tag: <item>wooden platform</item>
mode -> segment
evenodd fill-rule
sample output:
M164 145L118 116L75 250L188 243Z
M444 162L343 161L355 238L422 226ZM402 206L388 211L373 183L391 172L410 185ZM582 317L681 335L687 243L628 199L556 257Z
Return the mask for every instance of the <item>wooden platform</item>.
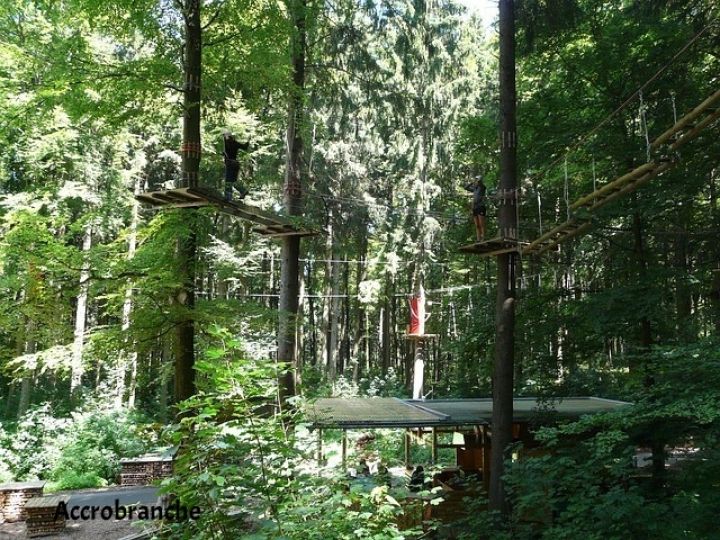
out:
M402 335L404 338L410 340L426 340L435 339L439 338L439 334L408 334L410 333Z
M146 192L137 194L136 199L146 204L159 208L195 208L207 206L213 206L220 211L257 224L252 230L259 234L271 237L294 236L309 236L317 234L317 231L301 228L294 224L286 218L244 203L238 200L226 201L221 193L213 189L205 187L192 187Z
M525 244L515 239L502 237L495 238L460 247L460 251L464 253L477 254L481 256L490 256L512 252L520 252Z

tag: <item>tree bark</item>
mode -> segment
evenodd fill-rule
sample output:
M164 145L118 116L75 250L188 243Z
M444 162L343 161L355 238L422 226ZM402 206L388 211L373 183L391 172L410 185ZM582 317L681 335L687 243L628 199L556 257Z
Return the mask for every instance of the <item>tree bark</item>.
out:
M125 396L126 384L125 386L126 372L129 366L131 375L131 391L128 395L128 407L134 407L135 393L133 384L136 377L137 367L137 354L134 341L127 340L123 357L118 360L115 376L115 409L119 410L122 406ZM139 210L139 202L133 198L132 211L128 241L127 257L130 261L135 255L137 243L137 230ZM123 334L123 338L127 339L130 327L133 304L132 295L132 282L126 291L123 305L121 330ZM140 192L140 178L135 180L134 191L135 195Z
M360 283L366 279L365 262L366 250L367 242L362 242L360 256L357 263L355 288L356 308L356 322L355 333L350 360L352 364L352 378L354 383L358 382L363 371L363 365L361 361L362 355L366 364L367 362L367 353L361 355L361 346L366 345L368 340L367 332L365 328L367 323L366 318L366 310L359 300L359 291ZM350 324L348 320L348 333ZM363 351L368 350L365 347Z
M391 281L393 278L389 272L385 272L385 287L382 307L380 311L381 359L381 371L383 376L387 376L391 361L391 337L390 332L391 328L390 317L391 303L392 285Z
M491 461L489 496L489 509L507 513L507 503L503 479L506 447L512 442L514 338L515 308L515 278L514 273L515 257L513 253L497 255L496 337L494 362ZM516 222L516 140L515 39L514 0L499 0L500 87L500 172L498 222L501 236L515 237L517 233Z
M658 433L651 435L650 443L652 456L652 483L659 494L663 490L665 479L665 442L659 430ZM636 211L633 215L633 227L634 249L638 265L637 274L639 283L647 283L647 277L648 263L644 244L642 216ZM650 351L653 343L652 326L650 319L644 314L640 321L640 344L642 352L647 355ZM644 387L651 387L654 383L654 377L644 360L640 368L642 373Z
M82 251L84 255L84 259L80 275L80 289L77 299L75 323L73 347L72 352L71 377L70 391L72 395L77 391L80 385L84 370L82 361L87 310L88 287L87 285L90 275L90 263L86 253L91 249L92 239L92 225L87 225L84 230L83 239Z
M18 420L23 416L29 407L30 401L30 396L35 376L35 369L27 370L21 379L20 392L17 413ZM23 350L24 354L32 354L36 352L37 348L37 343L35 340L35 322L30 319L26 319L25 332L25 338Z
M184 115L183 120L183 140L181 150L183 178L183 185L191 187L197 186L201 154L200 145L202 45L201 0L186 0L184 13L185 49L183 100ZM197 241L194 229L194 210L184 209L180 211L191 213L187 222L191 230L185 239L179 239L177 245L177 257L182 285L176 293L174 301L183 310L180 319L176 324L174 333L175 387L175 401L183 401L196 393L194 362L194 322L192 313L195 303L195 280Z
M341 269L339 263L333 263L330 282L331 286L330 291L331 298L326 299L330 304L329 317L329 324L327 330L327 376L329 380L334 381L337 377L339 365L340 339L340 318L341 314L340 305L340 299Z
M289 13L293 23L293 34L291 41L292 85L288 108L288 123L286 135L286 164L284 194L284 204L287 215L298 216L302 214L301 173L303 146L302 130L303 116L303 101L305 89L306 37L306 0L288 0ZM299 269L300 237L291 235L283 238L281 252L281 286L279 303L278 359L286 368L279 377L279 393L281 404L296 394L296 381L297 359L296 332L299 290Z

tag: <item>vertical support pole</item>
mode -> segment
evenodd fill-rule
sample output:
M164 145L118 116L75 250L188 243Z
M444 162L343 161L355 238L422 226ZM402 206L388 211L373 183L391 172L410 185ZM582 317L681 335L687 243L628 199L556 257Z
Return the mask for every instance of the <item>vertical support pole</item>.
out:
M423 338L417 337L413 339L414 353L413 380L413 399L417 400L423 398L424 374L424 342Z
M408 429L405 429L404 436L404 458L405 466L407 469L410 465L410 434Z
M347 430L343 428L342 435L342 465L343 471L347 471Z
M492 473L489 495L489 509L506 513L508 509L503 481L505 450L512 441L512 421L513 407L515 300L515 253L506 253L497 255L496 334L493 373L492 450ZM499 0L499 52L500 130L506 142L500 149L500 172L499 189L514 192L517 188L516 88L515 69L515 0ZM498 209L498 223L501 229L514 227L516 199L508 198Z
M435 427L432 427L432 442L431 459L431 463L434 465L438 464L437 463L437 431Z
M482 445L482 458L483 480L483 486L486 492L489 491L491 460L491 441L488 432L488 426L486 425L481 426Z
M317 455L318 467L322 467L322 428L318 428L317 449Z

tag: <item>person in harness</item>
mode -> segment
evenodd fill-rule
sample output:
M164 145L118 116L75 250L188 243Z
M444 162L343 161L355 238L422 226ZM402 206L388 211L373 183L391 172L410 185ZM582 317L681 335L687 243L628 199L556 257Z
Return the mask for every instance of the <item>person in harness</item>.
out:
M482 176L478 174L475 176L473 181L464 186L465 189L473 194L473 204L472 208L473 218L475 224L477 241L479 242L484 241L486 216L487 212L486 199L487 188L484 183Z
M233 189L238 181L240 166L238 159L238 154L241 150L243 154L247 154L250 148L250 141L240 143L230 131L226 130L223 134L224 144L223 152L225 169L225 199L230 202L233 197ZM242 184L238 184L239 199L243 199L247 195L248 191Z

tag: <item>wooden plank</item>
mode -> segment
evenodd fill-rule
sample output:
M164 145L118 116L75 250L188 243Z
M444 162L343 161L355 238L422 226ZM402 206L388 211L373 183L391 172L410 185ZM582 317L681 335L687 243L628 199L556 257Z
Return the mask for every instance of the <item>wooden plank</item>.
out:
M465 253L477 254L483 256L490 256L498 254L518 251L523 244L516 239L504 237L497 237L491 239L460 247L459 250Z
M675 166L677 162L673 160L673 161L663 163L657 168L631 184L626 186L621 190L608 196L604 199L598 202L589 209L593 211L618 198L626 195L637 189L652 179L669 169Z
M553 248L557 246L562 242L564 242L572 237L579 236L592 227L592 223L588 222L577 228L560 238L555 241L549 243L542 246L537 250L537 254L541 255Z
M559 225L547 232L541 235L541 236L529 243L527 247L523 248L523 252L532 252L536 250L540 244L546 243L546 241L550 240L569 225L576 222L575 218L571 218L571 219Z
M319 234L315 231L303 230L292 230L280 232L273 232L267 229L257 228L253 228L253 231L260 235L274 238L290 236L313 236Z
M162 204L171 203L169 204L187 202L187 199L174 197L166 192L159 192L153 194L153 198L157 200Z
M316 231L298 229L294 223L286 218L238 201L226 201L223 195L219 191L206 187L189 187L161 191L147 192L136 195L136 199L144 203L163 208L186 208L206 206L216 206L218 210L252 222L262 226L252 230L260 234L274 237L281 236L308 236L317 234Z
M181 203L169 203L161 205L155 205L159 208L165 209L184 208L198 208L203 207L212 206L213 204L207 201L201 201L199 200L197 201Z
M582 206L584 206L592 202L596 199L600 198L612 191L616 191L629 181L635 178L643 175L655 168L658 165L653 161L639 166L630 172L617 178L609 183L586 196L579 199L570 206L571 210L574 210Z
M202 196L225 209L231 209L233 213L246 219L270 226L277 225L286 225L294 228L294 225L288 220L280 216L265 211L256 207L237 201L226 201L222 195L218 192L209 188L203 187L194 187L192 188L187 188L189 193Z
M676 122L672 127L667 130L651 143L651 149L655 149L667 141L676 133L687 127L694 119L716 102L720 101L720 90L718 90L689 113Z
M711 124L720 118L720 110L717 110L703 119L692 129L682 136L669 147L675 151L692 140L698 137L703 130Z

